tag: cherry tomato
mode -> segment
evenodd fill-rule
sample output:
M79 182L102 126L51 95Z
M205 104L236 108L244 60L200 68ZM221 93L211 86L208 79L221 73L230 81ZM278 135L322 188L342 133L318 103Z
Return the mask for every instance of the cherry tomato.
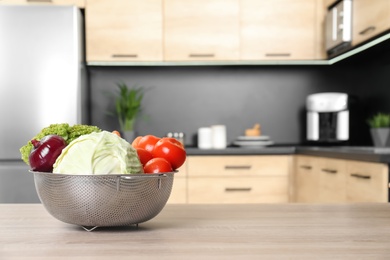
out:
M153 150L155 145L161 138L157 137L153 135L144 135L139 141L137 146L139 146L136 148L142 148L152 153Z
M133 148L137 149L138 148L138 144L140 140L142 137L143 136L139 136L135 138L131 144Z
M174 171L175 170L179 168L179 167L183 165L186 159L186 152L185 150L179 141L176 142L171 140L168 138L163 138L157 142L154 147L152 154L154 158L163 158L167 160L171 165Z
M157 173L172 172L172 168L169 162L163 158L153 158L146 163L144 167L144 173Z
M141 163L143 166L150 160L153 158L152 154L148 151L142 148L137 148L136 150Z

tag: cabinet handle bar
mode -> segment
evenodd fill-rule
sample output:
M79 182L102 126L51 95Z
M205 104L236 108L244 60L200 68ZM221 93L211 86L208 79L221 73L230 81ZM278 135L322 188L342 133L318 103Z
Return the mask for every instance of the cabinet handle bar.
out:
M214 54L210 54L204 53L206 54L189 54L189 57L192 58L208 58L206 57L211 58L216 56Z
M312 166L305 165L301 165L300 168L310 170L312 169Z
M249 187L235 188L230 188L229 187L225 188L225 191L228 192L248 192L252 190L253 189Z
M364 179L369 179L372 177L368 175L364 175L356 173L353 173L349 175L352 177L354 177Z
M226 165L225 168L227 170L247 170L251 169L251 165Z
M268 57L288 57L292 55L289 53L266 53L265 56Z
M136 54L114 54L113 53L112 58L136 58L139 56Z
M322 169L322 171L328 173L332 174L336 174L337 172L337 170L331 169Z
M366 33L374 31L376 28L375 26L370 26L360 32L358 33L361 35L365 35Z

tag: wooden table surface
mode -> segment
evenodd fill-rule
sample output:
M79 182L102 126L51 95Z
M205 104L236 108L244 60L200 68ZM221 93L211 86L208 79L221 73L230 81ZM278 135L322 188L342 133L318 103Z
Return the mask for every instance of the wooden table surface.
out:
M319 205L302 204L216 205L167 205L157 217L136 227L98 228L89 233L80 227L61 222L48 214L41 204L0 204L0 260L17 259L108 259L112 260L123 259L274 259L390 259L390 204L351 204Z

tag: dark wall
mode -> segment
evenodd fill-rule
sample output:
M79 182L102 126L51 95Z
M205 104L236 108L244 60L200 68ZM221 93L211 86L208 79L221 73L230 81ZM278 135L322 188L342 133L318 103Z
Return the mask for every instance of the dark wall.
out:
M357 145L371 144L368 128L365 122L368 115L377 110L390 110L390 75L390 61L388 53L378 56L327 66L322 65L312 66L188 66L102 67L89 67L91 102L91 123L107 130L120 129L116 118L105 114L109 110L113 111L113 98L106 93L116 91L116 83L124 82L130 85L146 86L147 90L143 104L143 111L136 125L136 130L138 135L153 134L161 137L170 131L185 132L187 145L196 145L196 134L199 127L221 124L227 125L228 144L238 136L244 134L245 129L251 127L256 123L260 123L263 135L268 135L278 144L299 144L305 141L305 99L308 94L326 91L338 91L350 94L354 102L354 110L350 110L353 124L351 143Z

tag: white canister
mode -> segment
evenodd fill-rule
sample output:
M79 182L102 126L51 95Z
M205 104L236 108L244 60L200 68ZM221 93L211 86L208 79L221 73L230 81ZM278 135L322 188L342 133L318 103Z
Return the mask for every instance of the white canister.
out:
M211 149L212 147L212 131L210 127L202 127L198 129L198 148L201 149Z
M225 125L213 125L212 127L211 125L212 135L212 147L215 149L222 149L226 148L227 144L227 140L226 127Z

